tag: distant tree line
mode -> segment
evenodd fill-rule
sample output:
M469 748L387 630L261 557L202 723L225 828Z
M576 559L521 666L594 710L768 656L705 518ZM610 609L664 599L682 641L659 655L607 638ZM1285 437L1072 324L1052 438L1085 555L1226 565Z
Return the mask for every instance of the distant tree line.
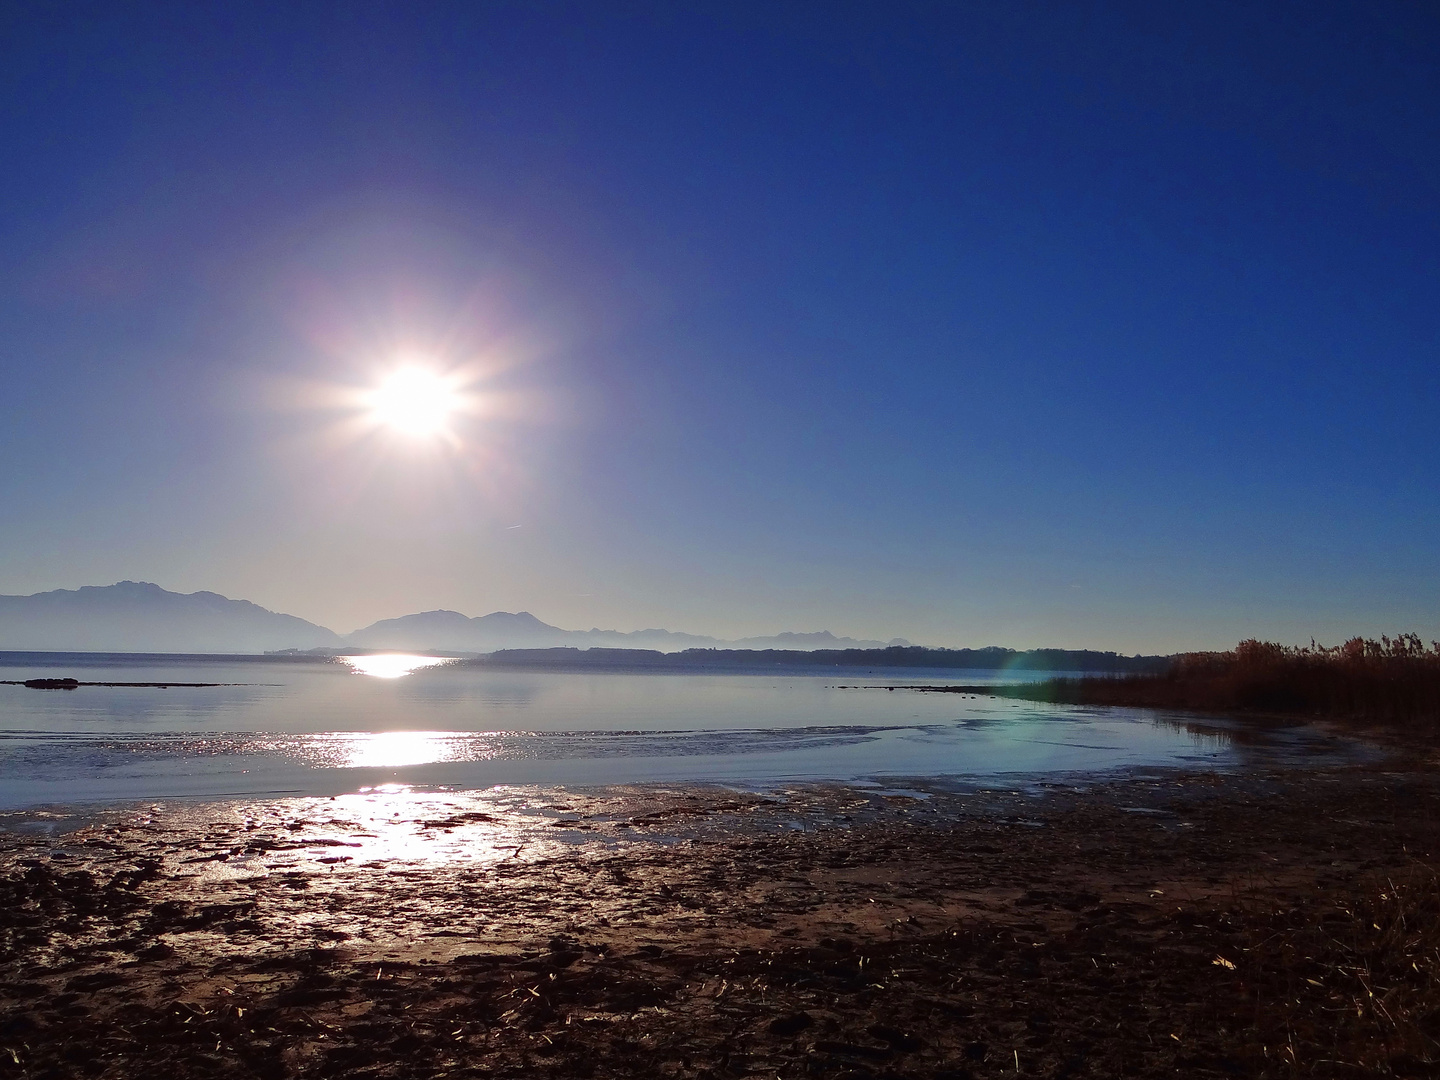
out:
M915 646L893 646L875 649L790 650L692 649L669 653L638 649L592 648L582 650L572 647L501 650L473 662L482 665L583 669L749 670L783 668L917 668L1040 671L1121 674L1159 673L1168 669L1172 659L1164 656L1126 656L1118 653L1089 650L1043 649L1021 651L993 646L979 649L952 649Z

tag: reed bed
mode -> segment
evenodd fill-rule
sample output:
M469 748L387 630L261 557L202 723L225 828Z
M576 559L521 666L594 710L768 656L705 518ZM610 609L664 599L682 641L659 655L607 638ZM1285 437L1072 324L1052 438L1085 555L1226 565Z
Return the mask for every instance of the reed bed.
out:
M1425 734L1440 734L1440 642L1425 643L1415 634L1375 640L1355 638L1339 646L1290 646L1254 640L1242 641L1231 651L1182 654L1163 673L1055 680L1029 686L1004 687L998 691L1006 696L1068 703L1308 716L1403 728Z

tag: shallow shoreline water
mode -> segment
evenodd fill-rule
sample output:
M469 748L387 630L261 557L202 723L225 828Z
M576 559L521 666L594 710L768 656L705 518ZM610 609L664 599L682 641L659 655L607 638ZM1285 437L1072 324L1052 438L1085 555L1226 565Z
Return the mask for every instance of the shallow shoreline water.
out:
M396 701L469 701L452 683L401 680L377 697L374 682L338 682L342 705L380 701L370 732L336 730L334 705L289 731L170 730L226 759L226 739L295 738L303 793L197 791L157 798L96 787L107 759L91 758L87 789L60 779L50 800L17 798L14 777L0 822L0 1077L330 1078L486 1077L903 1080L924 1078L1422 1074L1440 1060L1440 1044L1425 1026L1440 948L1412 946L1392 926L1440 926L1435 850L1440 842L1440 776L1428 766L1321 728L1109 711L997 713L949 721L948 732L1060 747L1039 769L933 769L935 743L916 742L926 768L886 769L884 755L844 783L758 771L734 742L714 759L742 766L721 778L675 774L645 783L554 783L514 783L516 758L497 760L511 781L477 786L471 762L422 762L412 767L316 767L314 746L434 750L433 739L495 738L496 732L390 728ZM886 744L876 733L936 729L931 723L805 725L720 736L770 739L815 752L827 737L862 755ZM637 725L577 733L592 740L714 739L713 711L687 729L660 722L672 709L663 681L637 688L660 693ZM72 713L52 730L116 747L112 703L87 718ZM1205 752L1113 757L1119 743L1083 743L1106 729ZM761 700L829 710L836 701L810 681L784 690L751 684ZM562 746L578 729L563 708L523 738ZM136 740L164 738L142 711L125 721ZM278 716L305 714L281 693ZM899 693L869 696L907 709ZM671 761L630 753L608 761Z
M358 675L342 664L159 658L110 658L103 667L62 669L80 682L155 682L155 686L82 686L68 691L0 687L0 809L155 799L207 799L345 795L397 784L421 791L481 790L497 786L588 787L642 783L704 783L762 787L807 783L855 783L897 776L960 780L982 776L1104 774L1141 767L1229 768L1337 752L1341 744L1307 728L1279 729L1245 743L1251 729L1135 710L1040 705L957 695L855 692L856 672L847 672L842 686L823 675L568 674L436 668L397 679ZM220 686L185 686L201 669ZM28 677L44 669L20 666L6 672Z
M686 786L579 792L407 793L109 810L81 828L0 830L0 1049L0 1075L231 1077L412 1076L945 1077L1048 1076L1353 1075L1411 1071L1435 1057L1423 1025L1388 1023L1345 967L1326 967L1327 940L1358 949L1387 899L1433 878L1440 819L1440 776L1393 761L1383 767L1203 772L1158 769L1089 784L899 791L810 785L762 794ZM1404 1019L1408 991L1387 989L1381 1003ZM1372 989L1400 977L1369 958Z

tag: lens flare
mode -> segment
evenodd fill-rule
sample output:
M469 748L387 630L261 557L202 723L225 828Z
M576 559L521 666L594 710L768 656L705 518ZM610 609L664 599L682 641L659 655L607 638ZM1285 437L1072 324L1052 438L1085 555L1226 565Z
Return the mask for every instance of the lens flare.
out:
M364 396L371 420L378 426L412 437L425 437L442 435L448 432L453 417L467 407L466 397L452 379L420 366L406 366L391 372Z

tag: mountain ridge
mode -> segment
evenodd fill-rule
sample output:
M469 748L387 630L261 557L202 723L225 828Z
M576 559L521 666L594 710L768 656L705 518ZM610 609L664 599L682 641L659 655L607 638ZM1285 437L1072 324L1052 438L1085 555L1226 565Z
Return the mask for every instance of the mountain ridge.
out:
M511 648L635 648L671 652L692 648L876 648L911 644L899 638L886 642L837 637L828 631L792 632L730 640L656 628L628 632L595 628L588 630L564 630L541 621L530 612L496 612L471 618L445 608L378 621L344 636L345 643L359 647L405 649L413 651L449 651L485 653Z
M110 585L60 589L26 595L0 595L0 651L180 653L252 653L356 648L471 653L555 647L648 649L667 653L697 648L785 649L878 648L911 644L899 638L887 642L838 637L829 631L791 632L729 640L654 627L630 632L603 629L567 630L546 623L529 612L494 612L474 618L446 608L380 620L343 636L304 619L210 591L176 593L150 582L125 580Z
M271 611L251 602L206 591L185 594L172 592L152 583L125 580L108 586L83 586L74 590L59 589L25 596L0 595L0 651L150 652L187 653L261 652L286 647L312 648L339 645L342 639L332 631L292 615Z

